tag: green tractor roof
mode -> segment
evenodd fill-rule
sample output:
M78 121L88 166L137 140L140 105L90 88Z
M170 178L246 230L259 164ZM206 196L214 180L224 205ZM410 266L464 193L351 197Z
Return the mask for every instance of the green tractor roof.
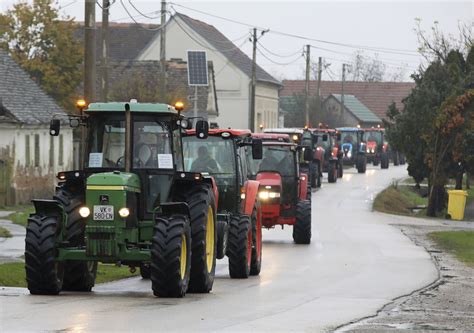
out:
M125 112L125 105L129 104L131 112L141 112L158 113L162 113L177 114L176 109L172 106L167 104L157 103L148 103L126 102L111 102L107 103L91 103L85 111L88 112Z

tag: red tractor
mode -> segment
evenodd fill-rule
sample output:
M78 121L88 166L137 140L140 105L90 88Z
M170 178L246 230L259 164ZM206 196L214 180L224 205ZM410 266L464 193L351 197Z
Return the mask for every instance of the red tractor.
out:
M259 139L263 141L263 158L259 160L252 159L250 171L251 177L259 182L259 186L258 195L261 207L263 227L272 228L278 225L289 225L293 226L293 238L295 243L300 244L309 244L311 240L311 202L308 198L308 178L307 174L299 172L299 156L298 151L302 148L294 143L284 142L288 139L283 134L280 141L268 137L264 134L252 134L253 139ZM313 157L313 153L311 149L304 149L304 156L309 162Z
M323 172L328 172L328 183L334 183L343 176L342 153L339 148L340 135L335 129L319 128L311 128L306 130L306 132L303 136L303 143L305 146L307 141L314 150L314 158L310 169L313 173L310 178L315 183L311 185L314 186L321 187L321 180Z
M187 136L183 137L184 167L186 171L198 172L211 175L215 179L219 192L217 219L217 258L222 259L226 254L229 260L229 271L231 278L246 278L250 275L259 275L261 268L262 252L261 213L257 198L260 185L258 180L248 178L250 163L247 151L251 151L251 156L256 160L262 157L262 145L260 140L252 140L250 130L220 129L209 129L207 138L197 138L194 130L187 131ZM193 202L189 208L193 210Z
M372 162L375 167L380 164L382 169L389 169L389 150L388 143L384 139L384 129L379 127L374 127L363 129L363 139L366 143L366 150L367 162Z

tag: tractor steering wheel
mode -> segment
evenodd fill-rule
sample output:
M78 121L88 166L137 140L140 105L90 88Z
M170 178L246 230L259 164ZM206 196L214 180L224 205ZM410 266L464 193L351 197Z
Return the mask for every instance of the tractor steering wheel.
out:
M119 157L115 164L116 167L122 167L124 164L124 156L120 156L122 157Z

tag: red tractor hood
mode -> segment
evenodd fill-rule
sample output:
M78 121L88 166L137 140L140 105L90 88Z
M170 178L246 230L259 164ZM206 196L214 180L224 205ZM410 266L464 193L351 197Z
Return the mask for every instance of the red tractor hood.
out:
M259 174L258 172L256 179L260 184L260 186L280 186L281 188L281 176L279 173L275 172L260 172Z
M367 148L370 149L376 149L377 145L376 141L368 141L367 144Z

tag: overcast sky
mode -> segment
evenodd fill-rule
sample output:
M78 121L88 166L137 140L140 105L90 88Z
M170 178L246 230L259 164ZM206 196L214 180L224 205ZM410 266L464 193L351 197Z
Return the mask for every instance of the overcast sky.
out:
M447 34L457 35L459 21L472 24L474 16L473 1L350 1L229 1L225 0L213 1L184 1L176 0L168 6L171 12L178 11L213 25L250 55L251 51L251 44L245 36L251 27L201 13L181 6L185 6L199 11L234 20L254 26L271 29L260 40L262 54L258 53L258 63L273 75L280 79L286 78L293 79L304 77L304 60L300 55L306 43L319 48L312 48L311 57L315 62L320 55L330 65L323 75L323 79L340 79L342 62L350 63L357 48L330 44L336 43L365 46L380 49L393 49L391 53L378 51L365 50L364 55L372 57L377 55L386 65L388 71L398 71L399 67L406 68L406 78L420 63L421 57L415 54L418 44L414 31L416 18L420 18L423 30L430 30L434 22L439 22L440 29ZM159 19L148 19L139 14L129 3L131 1L140 12L154 16L158 15L150 13L160 10L160 1L117 0L110 9L111 21L120 22L131 22L132 20L122 6L126 6L136 21L146 23L159 23ZM66 14L82 22L84 15L84 0L55 0ZM275 32L282 32L328 42L326 43L284 36ZM16 0L0 0L0 11L5 12ZM97 21L101 20L101 8L97 7Z

